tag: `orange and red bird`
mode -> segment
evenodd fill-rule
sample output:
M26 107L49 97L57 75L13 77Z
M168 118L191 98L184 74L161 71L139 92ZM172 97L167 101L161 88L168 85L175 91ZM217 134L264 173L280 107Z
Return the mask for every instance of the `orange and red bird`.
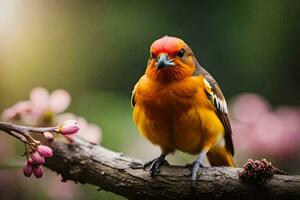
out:
M141 134L154 144L159 146L161 150L161 155L157 158L145 164L145 168L149 167L151 176L159 172L160 166L168 163L165 159L166 155L178 150L192 154L198 154L197 160L193 163L192 176L192 184L195 185L197 172L206 156L212 166L234 166L233 156L234 154L234 148L231 136L232 132L228 117L227 104L220 88L215 80L204 68L200 66L191 49L184 41L178 38L166 36L157 40L151 45L150 52L150 56L145 73L136 84L134 88L132 97L133 115L133 119Z

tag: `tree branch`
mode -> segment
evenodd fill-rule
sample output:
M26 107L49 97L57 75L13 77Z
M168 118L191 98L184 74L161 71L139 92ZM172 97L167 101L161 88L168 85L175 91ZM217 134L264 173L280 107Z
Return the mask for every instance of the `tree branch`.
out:
M268 199L272 200L277 199L300 199L300 176L275 175L263 184L247 183L241 182L237 174L240 168L218 167L205 168L199 173L196 188L192 191L191 186L190 170L186 168L178 166L174 166L162 167L160 174L154 177L150 177L148 172L142 169L143 163L139 160L125 156L121 153L117 153L109 150L101 146L91 144L76 137L73 144L67 144L60 141L53 142L51 146L54 151L54 157L47 159L46 166L62 175L64 180L71 180L84 184L86 183L98 186L102 189L112 192L131 199Z
M40 143L37 141L29 135L29 132L41 133L49 131L50 132L60 132L59 126L57 127L37 127L23 126L10 123L0 122L0 131L2 131L16 138L25 143L31 143L29 142L36 143Z

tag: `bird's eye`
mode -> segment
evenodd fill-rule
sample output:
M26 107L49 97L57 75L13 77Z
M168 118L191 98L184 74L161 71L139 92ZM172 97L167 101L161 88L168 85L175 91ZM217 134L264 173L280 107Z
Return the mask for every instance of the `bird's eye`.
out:
M184 56L185 52L185 50L183 48L179 50L177 54L177 56L182 57Z

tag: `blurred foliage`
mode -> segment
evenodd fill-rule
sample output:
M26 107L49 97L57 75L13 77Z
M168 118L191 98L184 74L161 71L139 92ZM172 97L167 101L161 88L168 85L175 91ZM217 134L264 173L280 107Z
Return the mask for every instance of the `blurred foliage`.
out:
M297 1L238 1L234 2L224 1L201 1L193 2L153 1L146 2L138 1L71 1L37 1L32 0L24 2L15 0L9 1L3 0L0 5L1 17L0 53L1 84L1 107L9 105L11 101L24 97L32 87L40 85L51 89L62 87L79 96L82 91L89 90L96 92L104 90L114 91L129 97L131 89L138 78L144 71L150 44L156 39L164 35L173 35L183 38L192 48L200 63L208 69L219 81L225 93L229 96L245 91L257 92L266 96L275 104L297 104L300 99L299 93L295 92L292 98L281 98L289 96L290 92L287 88L295 88L298 82L297 78L299 66L299 36L300 28L298 24L300 5Z
M132 115L130 104L130 99L124 98L124 96L113 93L104 93L90 94L79 96L77 101L72 104L71 110L83 116L88 116L90 121L100 125L103 133L104 133L102 144L103 145L113 150L117 151L124 150L123 146L127 143L126 141L138 135L136 128L134 126L131 115Z
M299 85L300 53L299 36L300 2L291 0L241 1L116 1L76 1L0 0L0 111L21 99L26 99L29 92L33 87L42 86L49 89L64 88L72 93L73 101L70 111L85 117L90 121L99 124L103 131L103 145L114 150L129 152L134 155L134 150L128 150L128 145L140 139L131 118L130 96L132 88L145 69L150 44L156 39L167 34L182 38L190 45L199 61L218 81L228 99L242 92L252 92L264 95L273 105L299 105L300 99ZM120 199L115 195L103 192L93 193L94 187L84 186L80 198L96 199L100 196L104 199ZM45 195L31 190L24 196L29 197L34 194L36 198L44 199ZM28 185L31 181L27 180Z

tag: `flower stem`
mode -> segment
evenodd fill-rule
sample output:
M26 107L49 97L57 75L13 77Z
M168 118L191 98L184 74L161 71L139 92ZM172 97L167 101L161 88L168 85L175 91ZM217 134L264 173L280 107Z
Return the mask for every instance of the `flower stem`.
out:
M0 131L6 132L8 134L27 144L34 145L39 145L40 143L40 142L36 140L27 133L29 132L34 132L38 133L49 132L56 132L58 131L58 127L36 127L22 126L9 123L1 122L0 123Z

